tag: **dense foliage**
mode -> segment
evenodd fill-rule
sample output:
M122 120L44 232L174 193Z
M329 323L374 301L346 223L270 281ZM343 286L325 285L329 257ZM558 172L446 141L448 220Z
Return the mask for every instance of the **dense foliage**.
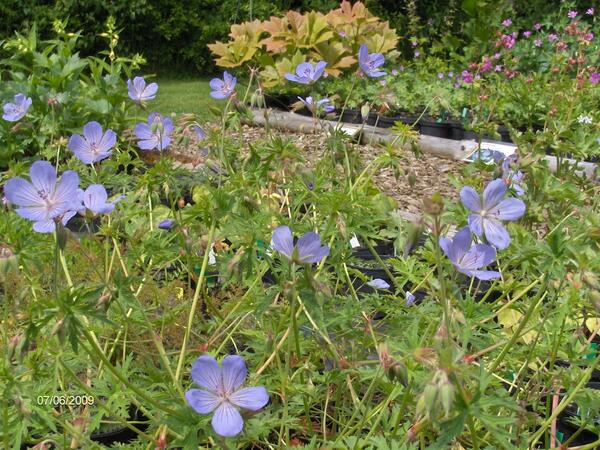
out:
M17 92L35 100L28 111L29 119L25 125L8 121L0 122L0 168L6 168L9 162L24 156L32 156L38 153L49 159L54 155L53 145L65 147L64 137L78 129L89 120L100 120L121 133L133 120L128 115L130 107L126 102L124 77L128 77L145 61L139 56L128 58L116 56L114 47L119 39L110 23L104 37L108 41L103 55L81 58L78 51L79 35L67 33L62 22L55 21L55 38L40 42L35 28L27 34L17 34L3 43L2 48L5 54L10 56L0 61L0 100L4 103L10 101Z
M563 156L597 156L600 140L597 87L599 80L594 9L576 11L568 8L533 28L546 40L536 46L537 35L514 37L509 16L492 26L504 31L467 59L426 55L424 38L409 40L412 56L406 67L357 37L346 79L326 73L327 63L311 55L283 74L285 90L303 95L297 105L309 111L320 152L310 161L297 142L273 129L268 109L261 112L267 126L249 137L242 124L250 119L252 103L265 104L263 74L243 65L210 81L210 96L222 105L218 124L190 114L164 115L152 111L162 86L135 73L144 59L118 57L119 32L111 20L101 37L108 40L105 53L91 57L78 56L79 35L67 33L63 21L55 21L53 38L40 41L34 29L3 42L0 133L0 394L0 441L5 449L33 448L222 449L320 448L365 450L595 448L600 447L600 186L597 172L587 173ZM330 120L354 105L365 120L373 110L383 118L391 106L417 109L434 116L455 113L462 106L472 128L492 134L500 119L516 121L509 131L517 152L464 164L451 180L457 192L456 198L426 197L419 219L410 222L374 180L383 168L410 185L416 175L401 169L409 151L419 152L419 134L400 121L393 126L392 142L374 149L367 162L358 144ZM545 153L550 149L559 156L551 167ZM497 48L498 57L482 48Z
M43 2L32 0L5 0L0 3L0 39L10 38L15 31L22 31L36 23L44 39L52 36L52 24L55 19L69 18L68 30L82 32L83 56L92 55L105 47L98 35L104 30L104 25L111 15L117 19L117 28L123 30L119 53L124 54L141 53L149 62L151 70L169 74L174 69L210 73L213 69L213 61L206 49L208 44L227 38L231 24L256 19L268 19L271 15L282 14L291 9L303 12L313 10L325 13L339 6L339 2L332 0L255 0L251 1L231 0L194 0L183 2L172 0L121 0L108 2L101 0L54 0ZM477 0L366 0L366 6L377 16L390 21L390 27L396 30L403 39L400 44L400 50L410 50L409 37L424 37L432 50L444 55L461 54L470 48L477 49L481 43L489 39L493 32L490 27L500 15L519 17L526 21L540 20L545 14L560 7L560 3L540 0L524 2ZM573 4L579 11L593 6L593 0L579 0Z

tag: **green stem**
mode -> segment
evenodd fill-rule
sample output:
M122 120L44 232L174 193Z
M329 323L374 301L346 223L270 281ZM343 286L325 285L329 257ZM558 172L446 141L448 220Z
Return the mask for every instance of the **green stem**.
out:
M527 323L531 317L533 313L537 307L545 297L547 293L540 289L540 292L534 299L531 303L525 314L522 318L517 328L514 332L511 338L498 356L494 361L488 370L489 373L494 373L501 363L506 355L512 347L517 340L521 337L521 333Z
M70 376L72 380L79 385L80 388L90 396L95 399L95 392L87 385L68 367L64 361L60 357L59 362ZM150 442L154 441L151 436L147 435L136 427L125 420L122 420L117 417L114 418L122 425L130 429ZM112 416L112 411L108 408L104 402L98 402L98 406Z
M101 360L111 373L113 373L123 384L125 386L132 391L145 402L168 414L184 420L186 419L185 415L162 405L153 398L134 385L130 383L128 379L107 359L102 350L98 345L86 327L81 327L81 331L88 342L90 348L84 346L90 355L94 354Z
M175 374L175 381L180 382L181 375L189 338L190 330L191 330L200 294L204 281L206 270L208 263L208 258L213 241L215 230L215 225L214 222L211 226L208 237L207 247L204 256L200 274L196 286L191 308L188 317L188 322L185 331L183 341L181 347L177 368Z
M568 396L564 398L550 416L542 424L538 431L529 439L529 446L532 447L545 432L545 431L551 424L562 412L570 403L571 405L573 399L581 388L587 383L592 373L600 360L600 356L598 356L590 366L584 371L583 375L575 387ZM587 447L591 449L595 447Z
M297 306L296 295L296 285L297 279L296 275L295 264L292 262L290 266L291 268L291 274L292 282L293 286L291 290L292 291L290 301L291 316L292 322L292 329L294 337L296 355L299 360L301 356L300 349L299 330L296 315Z
M443 321L445 329L444 337L445 337L444 341L449 344L450 340L450 316L451 310L450 299L447 293L446 284L446 279L444 276L442 264L443 259L440 245L436 238L435 252L436 256L436 264L440 286L441 303L443 308L443 315L444 313ZM437 236L441 235L441 228L440 217L436 215L434 229Z

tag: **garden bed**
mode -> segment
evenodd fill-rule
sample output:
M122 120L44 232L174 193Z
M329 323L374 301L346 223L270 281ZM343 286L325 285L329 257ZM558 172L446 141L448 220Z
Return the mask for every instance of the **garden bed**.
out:
M405 150L402 155L401 168L405 174L396 180L391 169L385 168L374 174L374 182L383 192L396 200L399 209L418 215L422 213L422 204L424 199L437 192L450 199L456 199L458 194L456 189L447 178L452 175L458 176L460 169L465 163L461 161L454 161L425 153L417 157L411 151ZM300 149L309 169L314 168L314 164L321 159L326 148L326 137L323 133L317 134L310 134L299 132L281 131L280 135L293 141L296 146ZM172 149L175 166L196 171L206 169L205 160L201 153L194 147L177 146ZM248 145L265 138L265 129L244 124L242 129L243 147L247 149ZM383 152L380 146L354 144L364 161L365 166ZM240 136L236 133L232 133L231 137L239 142Z

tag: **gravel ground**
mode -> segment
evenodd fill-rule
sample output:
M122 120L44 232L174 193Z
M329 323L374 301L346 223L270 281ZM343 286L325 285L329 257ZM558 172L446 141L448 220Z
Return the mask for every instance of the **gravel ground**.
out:
M385 168L375 174L375 182L382 191L397 200L400 209L416 214L420 213L423 200L436 192L440 192L444 197L451 199L458 199L457 190L450 184L448 176L452 174L458 175L460 166L465 163L441 158L425 154L417 157L410 151L406 151L403 155L401 166L404 174L399 180L395 179L391 169ZM324 143L325 137L321 134L317 135L284 131L277 132L291 138L302 152L310 166L320 159L326 147ZM196 145L188 146L180 145L174 147L171 151L174 158L185 168L193 170L203 165L204 159L197 149ZM265 130L261 128L243 125L244 148L247 148L247 144L265 138ZM366 165L382 152L380 148L370 145L356 145ZM234 132L233 136L237 141L240 135Z

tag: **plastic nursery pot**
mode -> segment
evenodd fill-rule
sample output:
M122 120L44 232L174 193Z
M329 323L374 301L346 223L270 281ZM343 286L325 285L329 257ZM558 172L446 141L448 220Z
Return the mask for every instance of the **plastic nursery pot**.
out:
M130 429L119 425L108 429L100 430L92 433L90 437L92 441L100 443L104 445L111 446L118 443L123 444L129 443L137 438L137 433ZM129 406L129 421L143 421L148 419L142 413L133 406ZM135 424L136 429L137 427L140 431L144 431L148 428L148 424L143 423L139 424Z
M478 141L480 136L475 132L471 130L468 130L464 129L463 135L463 139L466 140L471 140Z
M132 175L136 169L140 173L145 173L147 169L141 166L137 166L131 163L125 164L127 165L122 164L118 165L116 173L119 174L125 173L128 175ZM132 160L137 160L139 155L135 151L129 150L128 153Z
M560 360L555 360L555 365L561 367L569 368L574 365L582 369L586 369L588 365L588 362L595 358L598 353L600 353L600 335L596 335L578 361ZM600 369L597 368L592 371L590 378L590 383L594 383L595 389L600 389Z
M101 223L101 218L99 217L88 219L78 215L76 215L68 221L65 227L69 230L74 233L80 234L95 233L99 230Z
M503 126L499 126L498 129L498 134L499 132L501 139L499 139L503 142L510 143L514 143L511 139L509 130L505 127Z
M448 139L452 136L452 126L445 122L438 122L426 119L420 121L420 133L423 135Z
M470 293L472 298L477 302L481 302L484 298L486 303L493 303L502 296L502 291L497 289L492 289L492 282L485 280L479 280L475 279ZM462 292L465 298L467 296L471 283L471 279L466 277L461 277L460 286Z
M413 116L401 114L396 114L388 116L381 115L376 113L369 113L367 121L367 125L375 126L379 128L390 128L394 126L396 122L400 122L411 126L416 131L420 131L420 122L416 123L418 119L418 116Z
M369 113L366 124L371 126L375 126L379 128L392 128L397 120L397 117L385 116L375 113Z
M387 283L390 287L390 289L393 289L393 283L387 274L382 268L378 267L365 267L360 265L356 265L352 264L347 267L360 272L369 280L365 282L357 277L352 278L352 273L350 276L352 280L352 285L357 292L370 293L377 291L377 289L373 288L367 284L370 281L376 279L380 279Z
M351 108L347 108L342 111L336 111L336 116L334 120L340 120L341 122L355 124L362 124L363 122L362 116L360 110Z
M565 442L575 434L578 429L578 426L571 422L571 419L581 418L580 410L576 404L570 404L565 409L557 418L557 438L561 444ZM586 445L597 441L599 437L597 434L586 429L581 431L570 443L569 448L573 447ZM600 382L587 382L586 387L590 389L600 390ZM600 420L599 416L594 418L590 418L590 425L594 426L600 424Z
M313 117L313 113L305 106L303 106L303 107L292 112L294 112L300 115L309 117Z
M381 259L388 259L396 257L396 254L394 245L394 241L387 240L383 240L377 242L373 247L374 251L378 254ZM363 260L367 260L371 261L376 259L375 258L369 249L365 246L361 246L353 249L352 252L352 256Z
M394 258L402 255L403 251L396 252L393 240L381 240L373 245L373 249L382 260ZM362 260L371 261L375 260L375 258L367 246L361 246L357 247L352 250L352 256ZM415 252L419 248L423 247L427 239L427 235L422 233L416 243L410 245L410 247L404 250L405 254L409 255Z
M557 431L556 435L557 439L561 444L565 442L573 436L577 432L577 427L565 418L559 416L556 427ZM598 440L598 435L588 430L584 430L577 435L574 439L570 441L569 448L578 447L593 443ZM597 445L595 449L599 448Z
M264 97L265 102L265 106L268 108L278 109L286 111L290 111L292 109L292 105L298 101L298 96L291 94L265 94Z
M450 134L449 138L453 140L464 140L465 130L463 126L460 122L449 122L450 130Z

